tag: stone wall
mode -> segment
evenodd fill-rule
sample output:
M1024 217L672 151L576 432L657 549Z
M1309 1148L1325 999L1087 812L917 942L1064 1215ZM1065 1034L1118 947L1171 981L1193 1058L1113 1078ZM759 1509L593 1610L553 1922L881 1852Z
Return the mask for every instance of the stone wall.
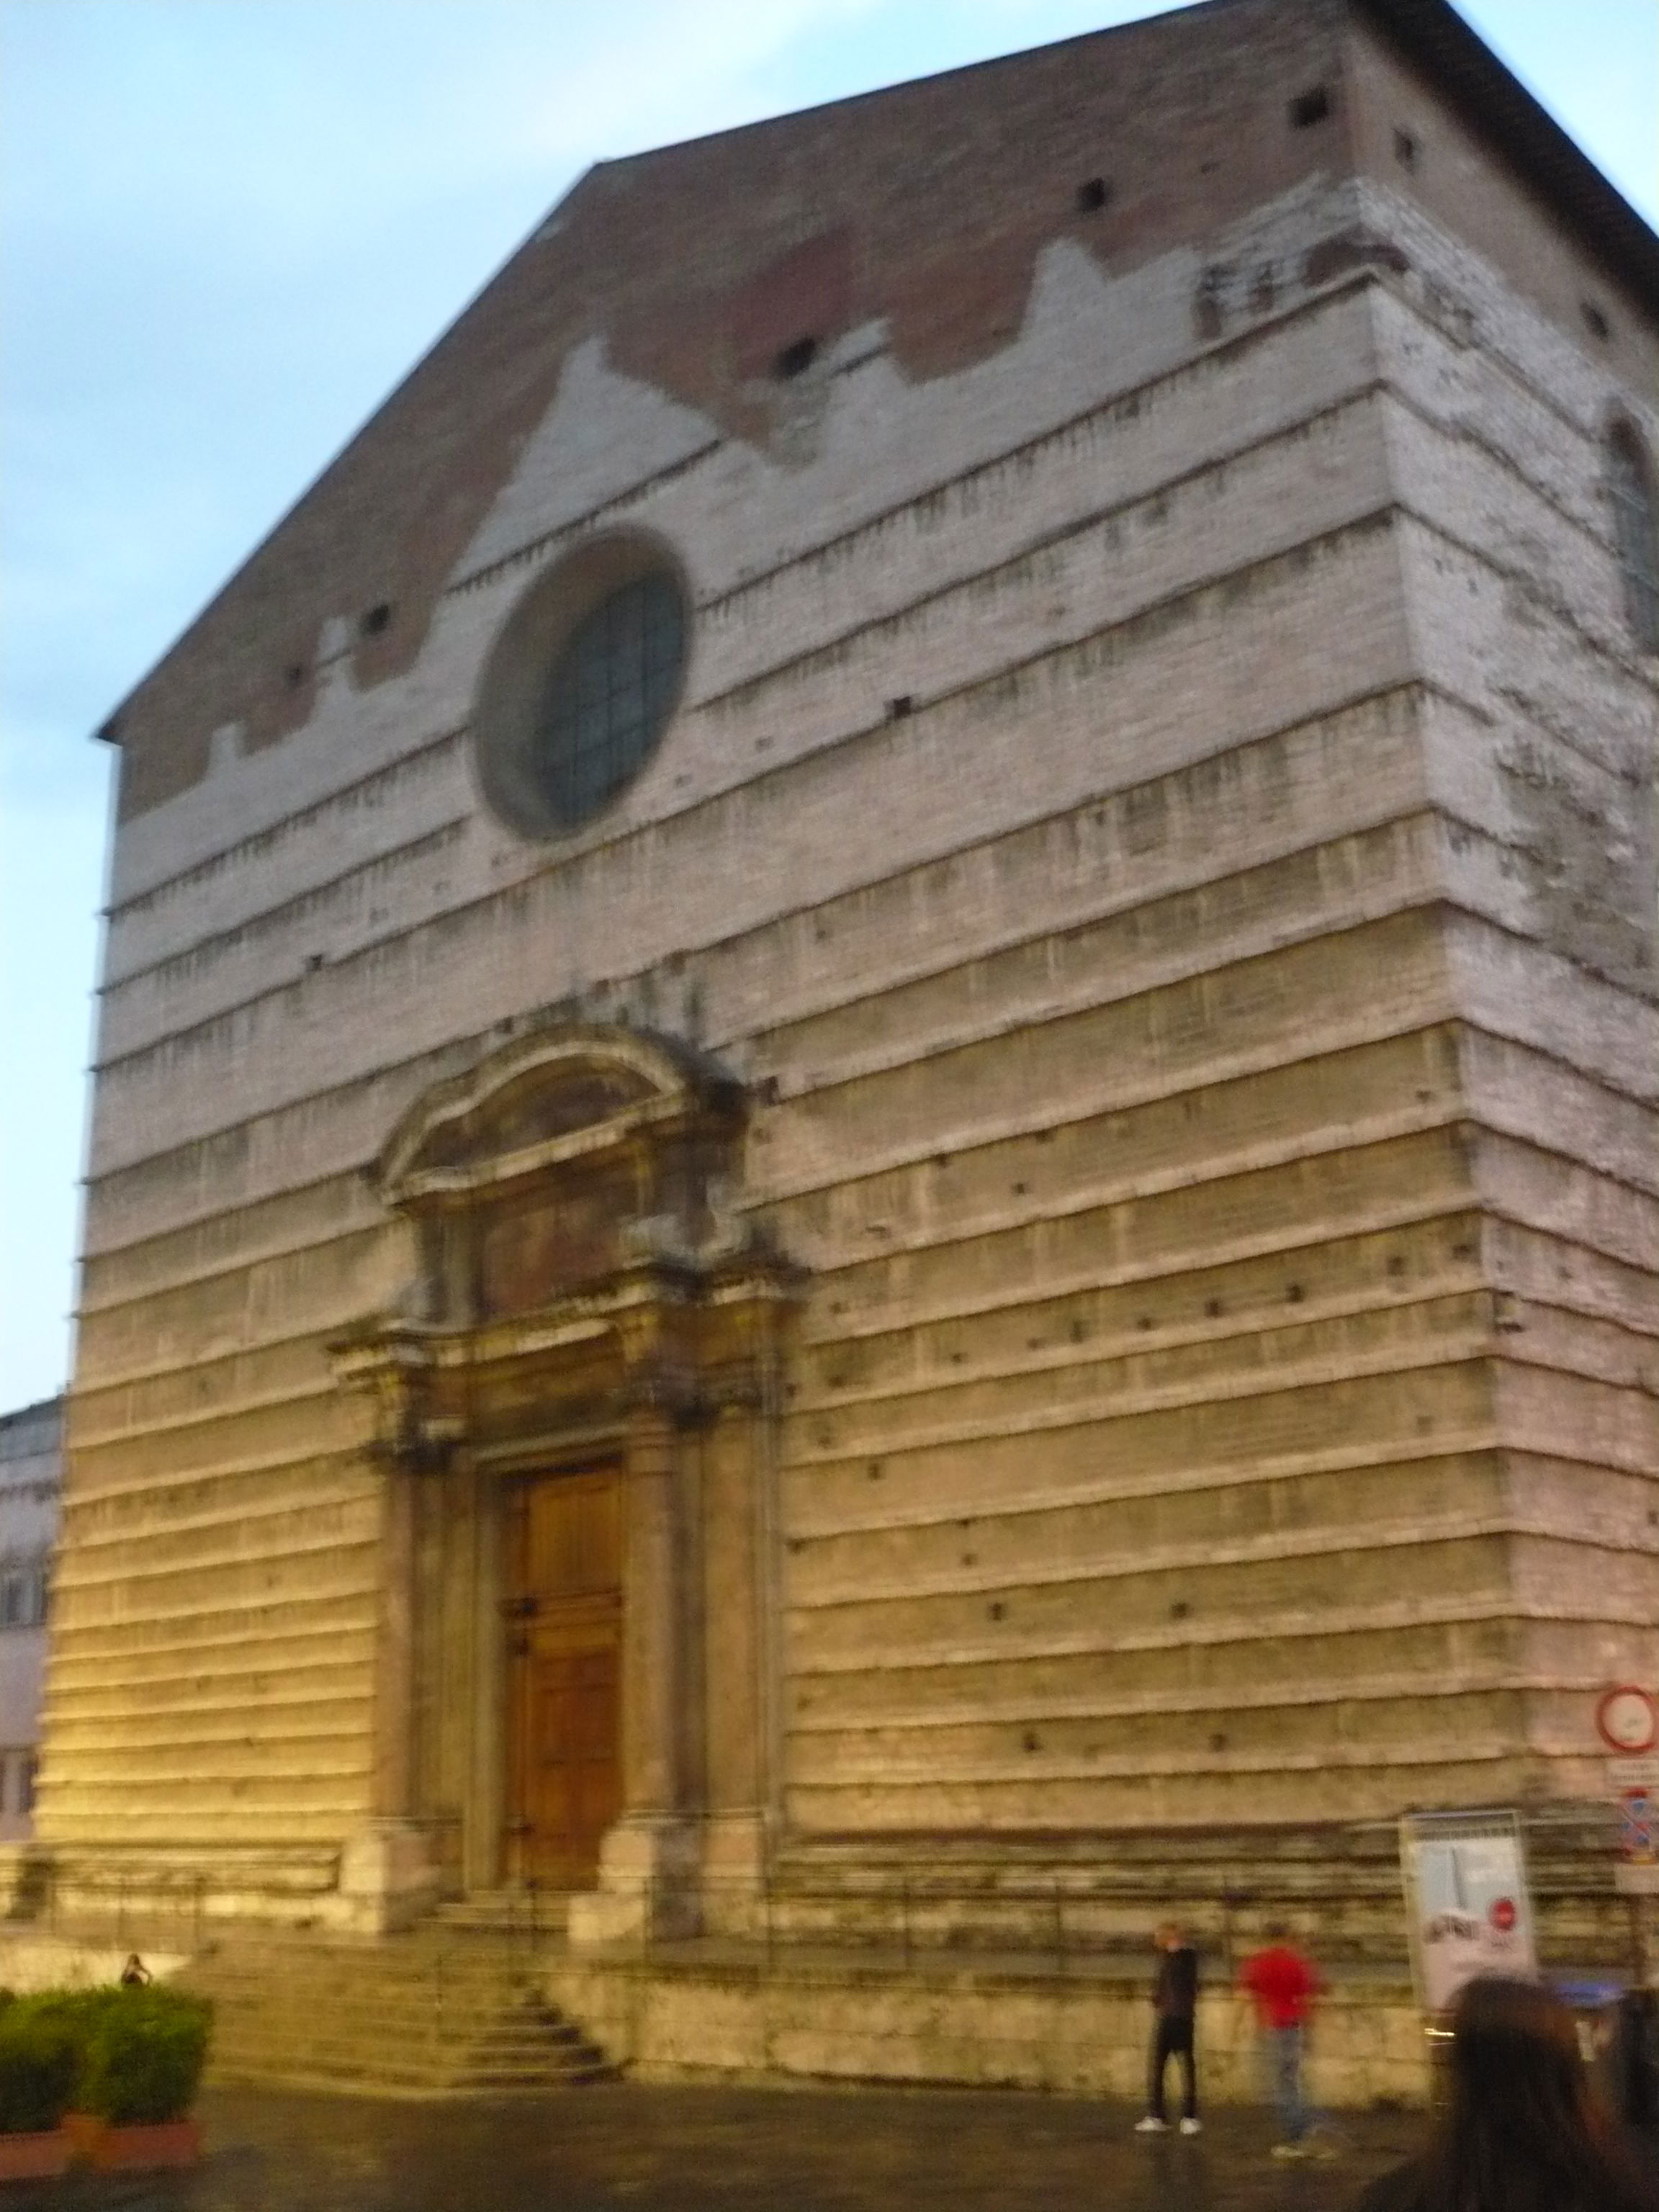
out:
M755 1965L665 1968L565 1965L548 1972L547 1995L636 2079L708 2082L908 2081L1020 2088L1138 2100L1146 2094L1148 1975L1056 1976L967 1968L866 1966L828 1958L773 1972ZM1408 1983L1380 1980L1340 1985L1322 2007L1310 2041L1307 2078L1310 2100L1322 2109L1428 2101L1428 2048ZM1208 2105L1261 2102L1265 2088L1248 2010L1222 1986L1202 1992L1197 2023L1202 2094Z
M198 1844L321 1865L370 1809L384 1492L325 1346L403 1293L414 1258L364 1172L410 1103L532 1018L634 1023L694 1044L750 1086L744 1206L811 1275L787 1369L775 1474L775 1813L795 1832L1085 1831L1385 1816L1404 1807L1594 1790L1589 1690L1610 1674L1654 1674L1653 672L1623 637L1597 438L1614 396L1654 428L1644 309L1618 295L1619 352L1599 354L1561 302L1606 273L1441 109L1426 171L1382 175L1389 101L1430 100L1354 33L1326 137L1306 131L1257 198L1112 258L1057 224L997 345L932 368L895 346L890 310L834 331L786 415L741 434L683 378L650 383L636 327L578 337L399 667L368 668L341 600L281 738L228 701L204 775L159 764L115 851L42 1833L65 1853ZM476 796L467 722L483 657L526 584L588 532L617 519L660 532L684 560L697 609L687 701L658 755L611 813L559 847L526 847ZM1424 179L1453 157L1504 210L1508 240L1458 244ZM1237 9L1264 76L1276 131L1310 64L1273 9ZM1166 152L1206 136L1177 105Z

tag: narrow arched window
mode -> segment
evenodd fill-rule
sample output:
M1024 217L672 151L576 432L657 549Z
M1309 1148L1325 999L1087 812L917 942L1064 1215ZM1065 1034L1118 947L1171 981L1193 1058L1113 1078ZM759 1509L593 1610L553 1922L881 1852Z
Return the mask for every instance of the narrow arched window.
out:
M1627 621L1639 647L1645 652L1659 652L1659 501L1656 498L1652 465L1641 438L1632 425L1622 419L1613 422L1607 437L1608 483L1613 503L1616 552L1622 580Z

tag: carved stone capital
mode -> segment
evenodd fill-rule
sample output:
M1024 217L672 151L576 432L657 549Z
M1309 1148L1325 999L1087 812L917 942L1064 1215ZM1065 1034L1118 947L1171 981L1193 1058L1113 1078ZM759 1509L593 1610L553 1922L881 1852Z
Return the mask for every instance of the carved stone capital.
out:
M754 1414L763 1410L767 1401L766 1371L762 1360L744 1358L707 1371L702 1382L702 1396L708 1411L716 1417Z
M628 1414L655 1413L682 1425L694 1416L699 1400L696 1374L689 1364L661 1357L647 1357L630 1364L624 1374L620 1394L623 1408Z
M359 1330L329 1345L328 1352L336 1379L343 1389L366 1396L372 1408L371 1457L413 1474L443 1470L461 1434L461 1424L435 1418L430 1410L435 1364L433 1349L418 1331L399 1323Z

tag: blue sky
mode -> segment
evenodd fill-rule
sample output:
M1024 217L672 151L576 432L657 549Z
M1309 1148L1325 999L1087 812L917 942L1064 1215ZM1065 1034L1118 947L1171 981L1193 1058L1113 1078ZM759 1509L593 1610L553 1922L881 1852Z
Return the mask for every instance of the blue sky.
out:
M110 763L88 734L459 308L587 163L1158 11L1141 0L625 0L607 9L585 0L0 0L0 1022L8 1079L0 1087L0 1411L50 1393L64 1382ZM1650 221L1659 220L1659 8L1655 0L1461 0L1464 12Z

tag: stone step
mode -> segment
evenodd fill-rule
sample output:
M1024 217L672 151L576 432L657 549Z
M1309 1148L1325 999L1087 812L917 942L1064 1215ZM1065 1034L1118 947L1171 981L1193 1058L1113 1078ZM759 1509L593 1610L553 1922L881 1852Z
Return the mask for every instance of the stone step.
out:
M422 2053L394 2045L369 2047L332 2039L279 2039L248 2045L231 2045L215 2056L215 2071L228 2072L268 2065L307 2066L321 2071L443 2079L476 2073L534 2074L538 2078L562 2079L605 2069L609 2062L592 2045L580 2045L557 2051L524 2050L486 2051L429 2050Z
M534 2006L535 1999L530 1990L349 1990L332 1996L313 1992L302 1998L279 1990L264 1995L250 1989L231 1989L191 1975L191 1985L223 2010L241 2013L290 2013L310 2021L323 2012L342 2018L368 2012L380 2020L395 2014L404 2020L428 2020L441 2014L448 2020L465 2020L472 2015L495 2016L516 2006Z
M367 2033L377 2033L414 2051L432 2046L447 2051L481 2051L510 2045L538 2048L574 2048L585 2043L581 2031L569 2020L470 2020L466 2021L388 2021L368 2014L345 2021L329 2016L322 2027L317 2019L294 2013L221 2013L215 2016L215 2042L223 2048L233 2042L249 2042L254 2037L291 2037L306 2040L324 2032L332 2039L357 2042Z
M371 2021L351 2022L330 2021L325 2027L290 2017L278 2021L267 2016L219 2017L215 2025L215 2046L221 2050L286 2041L303 2043L322 2040L354 2045L365 2043L414 2052L459 2051L474 2053L531 2050L559 2052L590 2047L580 2030L568 2021L553 2021L547 2023L480 2022L463 2033L436 2026L423 2033L392 2027Z
M427 1926L436 1929L517 1935L529 1927L562 1933L566 1924L570 1900L578 1892L568 1890L545 1890L534 1893L500 1892L440 1904L429 1915Z
M187 1984L215 2001L216 2018L210 2073L215 2080L386 2090L409 2094L481 2094L488 2090L568 2087L610 2076L614 2071L605 2055L534 1988L522 1946L452 1930L387 1940L380 1943L222 1939L187 1970Z
M215 2081L261 2081L307 2072L321 2079L409 2086L428 2083L436 2087L491 2081L538 2082L549 2087L573 2086L610 2076L614 2071L603 2055L589 2048L561 2059L541 2054L480 2057L434 2054L423 2060L393 2050L366 2053L352 2046L295 2042L224 2051L215 2058L210 2072Z
M561 2081L609 2069L605 2057L591 2045L580 2044L555 2051L510 2047L503 2050L429 2049L424 2052L394 2045L367 2047L349 2039L284 2038L230 2045L216 2051L212 2069L220 2075L270 2066L309 2067L318 2071L417 2078L448 2079L473 2075L508 2073Z
M586 2058L594 2048L579 2033L489 2033L450 2038L437 2034L423 2038L376 2032L336 2031L323 2037L295 2026L281 2027L261 2021L232 2026L216 2033L215 2048L222 2054L244 2055L281 2047L312 2048L324 2043L335 2051L394 2053L411 2063L447 2063L455 2060L532 2059L557 2064Z
M442 2076L420 2072L404 2073L382 2068L363 2073L331 2066L325 2070L313 2065L268 2063L255 2068L213 2069L210 2077L216 2085L286 2088L301 2091L402 2096L421 2099L520 2093L539 2094L574 2089L615 2078L615 2069L602 2064L589 2071L554 2075L508 2073Z

